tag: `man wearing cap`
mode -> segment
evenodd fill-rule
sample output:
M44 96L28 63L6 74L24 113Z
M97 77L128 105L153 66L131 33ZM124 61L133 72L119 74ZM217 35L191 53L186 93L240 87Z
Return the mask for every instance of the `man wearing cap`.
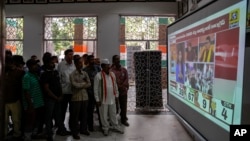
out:
M107 136L110 128L109 126L108 117L113 129L113 130L119 132L119 133L123 133L123 132L118 125L118 121L116 115L116 101L118 101L119 91L118 93L118 88L116 82L116 78L114 73L110 71L110 64L108 59L102 59L101 61L101 65L102 71L96 74L95 78L94 79L94 93L97 104L99 107L101 122L104 135Z

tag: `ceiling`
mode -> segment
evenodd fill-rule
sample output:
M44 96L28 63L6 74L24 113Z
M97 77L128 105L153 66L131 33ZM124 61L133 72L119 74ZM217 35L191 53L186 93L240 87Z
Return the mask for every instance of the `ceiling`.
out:
M8 4L42 4L59 3L95 3L99 2L99 3L116 2L175 2L179 0L5 0L5 3Z
M79 0L80 1L95 2L176 2L176 0ZM77 0L75 0L77 1L79 1Z

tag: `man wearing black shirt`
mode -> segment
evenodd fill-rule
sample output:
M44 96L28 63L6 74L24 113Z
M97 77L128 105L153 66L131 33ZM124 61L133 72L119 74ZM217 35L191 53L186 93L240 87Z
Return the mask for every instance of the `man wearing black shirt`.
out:
M54 69L55 67L54 63L51 57L48 63L48 64L45 65L45 70L43 74L42 72L41 80L42 86L45 96L45 119L46 129L48 136L48 141L52 141L53 140L52 135L53 135L52 128L52 122L53 116L54 114L55 122L58 127L57 133L60 135L64 136L65 135L69 135L69 132L67 131L61 118L61 111L60 102L62 98L62 90L58 71Z

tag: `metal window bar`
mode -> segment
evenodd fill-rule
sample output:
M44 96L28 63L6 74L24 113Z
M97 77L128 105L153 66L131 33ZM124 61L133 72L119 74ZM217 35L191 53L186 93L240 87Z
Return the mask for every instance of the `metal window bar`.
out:
M5 48L11 50L13 54L23 55L23 17L6 17L6 41Z

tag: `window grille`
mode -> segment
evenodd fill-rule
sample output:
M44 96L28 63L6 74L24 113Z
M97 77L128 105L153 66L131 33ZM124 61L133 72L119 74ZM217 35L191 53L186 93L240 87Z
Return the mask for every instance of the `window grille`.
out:
M22 55L23 55L23 17L7 17L6 20L6 41L5 48L11 50L13 54Z
M44 19L44 51L47 52L47 51L59 56L60 59L63 59L64 55L63 54L66 49L71 48L74 50L75 54L83 55L84 53L96 55L97 35L97 17L93 16L73 16L69 17L65 16L58 17L52 16L45 16Z

